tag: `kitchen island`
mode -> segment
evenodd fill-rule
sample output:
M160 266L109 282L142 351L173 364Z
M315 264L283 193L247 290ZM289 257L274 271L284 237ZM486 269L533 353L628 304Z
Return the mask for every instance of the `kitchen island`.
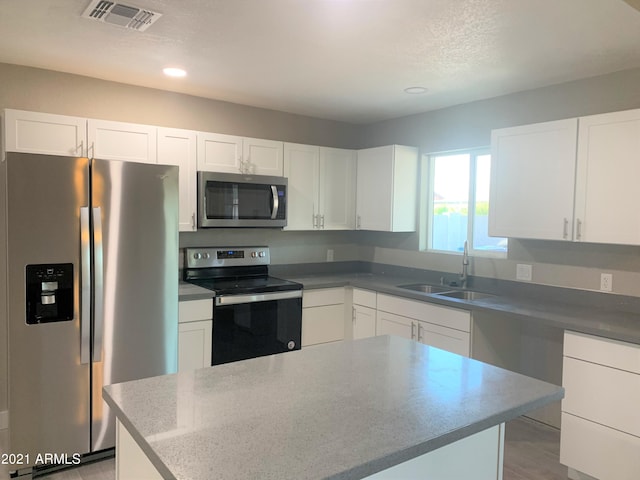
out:
M311 347L302 350L176 374L113 385L104 388L104 397L118 417L117 479L150 478L189 479L240 478L281 479L322 478L342 479L361 478L421 478L428 474L440 478L500 479L502 468L503 423L563 397L563 388L398 337L385 336Z

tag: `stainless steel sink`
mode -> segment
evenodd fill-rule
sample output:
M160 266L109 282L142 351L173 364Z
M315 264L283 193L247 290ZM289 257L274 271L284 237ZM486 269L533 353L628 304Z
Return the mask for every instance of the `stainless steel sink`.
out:
M462 291L445 291L438 293L436 293L438 296L466 300L470 301L488 298L494 297L496 296L491 294L475 291L466 290Z
M450 287L443 286L439 286L427 284L411 284L407 285L401 285L397 287L405 289L429 294L433 294L451 291Z

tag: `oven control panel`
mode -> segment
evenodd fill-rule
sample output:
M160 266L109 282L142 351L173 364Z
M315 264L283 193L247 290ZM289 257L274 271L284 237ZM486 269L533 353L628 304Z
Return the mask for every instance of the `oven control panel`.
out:
M185 264L186 268L201 268L243 266L266 265L270 265L270 256L269 247L263 246L258 246L254 247L191 247L185 249Z

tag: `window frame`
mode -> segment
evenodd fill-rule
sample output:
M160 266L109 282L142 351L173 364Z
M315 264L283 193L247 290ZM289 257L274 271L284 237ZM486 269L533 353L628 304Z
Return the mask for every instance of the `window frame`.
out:
M470 156L469 163L468 208L467 231L466 239L469 247L469 254L472 256L490 258L508 258L508 242L506 251L497 251L476 249L473 241L475 224L477 171L477 157L487 155L491 156L491 148L487 146L421 154L420 193L419 249L426 253L462 255L462 251L456 251L436 249L432 248L434 211L433 183L435 174L435 157L462 155L466 154Z

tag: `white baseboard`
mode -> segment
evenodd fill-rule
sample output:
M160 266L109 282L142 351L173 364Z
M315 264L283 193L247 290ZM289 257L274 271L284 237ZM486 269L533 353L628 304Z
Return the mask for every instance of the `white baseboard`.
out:
M0 430L9 428L8 427L8 411L4 410L6 411L0 411Z

